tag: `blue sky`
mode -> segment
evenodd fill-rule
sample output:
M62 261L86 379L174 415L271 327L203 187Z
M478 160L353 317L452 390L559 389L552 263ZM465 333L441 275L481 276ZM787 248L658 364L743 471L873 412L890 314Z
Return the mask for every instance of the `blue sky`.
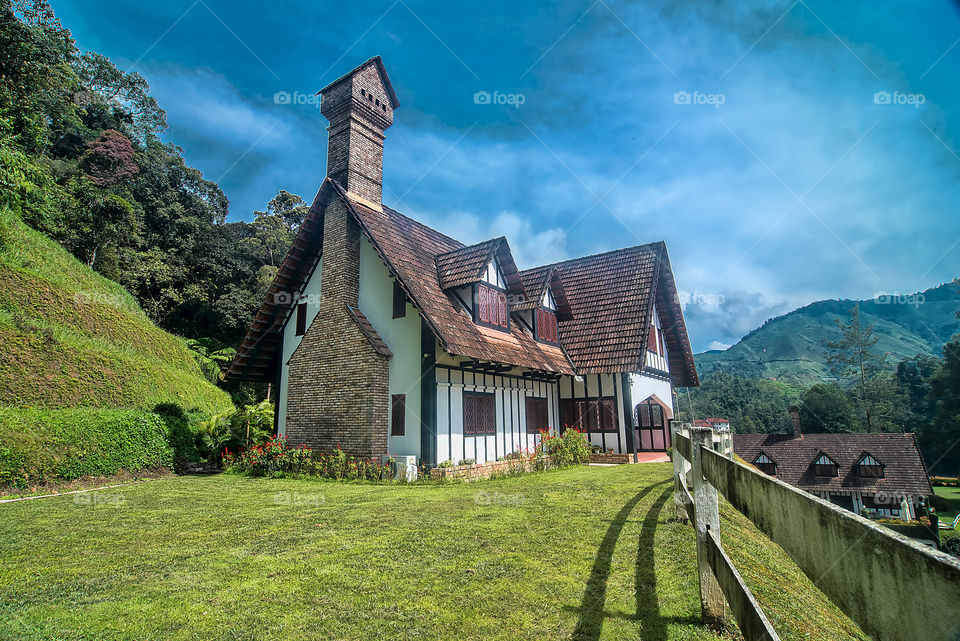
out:
M467 243L506 234L521 267L662 239L668 246L695 351L731 344L768 318L817 299L913 292L960 276L960 7L953 3L786 1L732 3L723 9L704 2L486 2L479 5L393 0L382 2L232 2L225 0L175 0L157 3L53 0L53 8L84 50L97 50L125 69L142 73L169 117L168 139L183 147L188 162L219 183L231 201L230 219L248 219L282 188L311 200L325 174L326 122L314 104L275 104L276 92L309 95L372 55L382 55L401 104L385 143L384 202ZM476 104L477 92L498 93L507 104Z

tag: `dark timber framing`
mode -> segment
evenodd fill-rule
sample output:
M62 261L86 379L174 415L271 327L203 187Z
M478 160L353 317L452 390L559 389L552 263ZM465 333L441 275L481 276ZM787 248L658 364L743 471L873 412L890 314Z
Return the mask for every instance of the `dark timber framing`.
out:
M436 466L437 406L436 357L436 341L433 331L425 321L421 320L421 409L420 413L421 421L421 461L429 467Z

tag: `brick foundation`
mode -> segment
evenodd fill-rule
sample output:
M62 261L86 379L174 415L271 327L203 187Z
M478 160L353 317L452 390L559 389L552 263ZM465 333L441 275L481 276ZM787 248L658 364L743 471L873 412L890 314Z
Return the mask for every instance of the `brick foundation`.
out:
M525 472L535 471L535 467L530 461L514 459L469 465L464 465L444 468L436 467L432 468L430 472L432 480L462 480L469 481L485 479L498 474L504 474L514 470L521 470ZM541 469L550 469L556 466L555 460L545 457L542 461Z

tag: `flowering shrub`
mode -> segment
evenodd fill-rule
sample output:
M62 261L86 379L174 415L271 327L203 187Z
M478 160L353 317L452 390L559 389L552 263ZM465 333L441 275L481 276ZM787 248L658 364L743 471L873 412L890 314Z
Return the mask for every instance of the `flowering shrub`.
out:
M541 439L536 448L535 453L539 456L547 456L553 459L558 466L586 464L589 460L591 448L586 436L578 429L567 427L560 436L545 430L540 431Z
M338 446L334 452L326 455L317 453L303 445L295 447L290 445L284 437L275 437L262 444L251 447L237 454L224 450L222 459L225 471L256 476L265 476L283 474L314 476L342 480L379 480L392 479L395 474L392 461L385 463L346 455Z

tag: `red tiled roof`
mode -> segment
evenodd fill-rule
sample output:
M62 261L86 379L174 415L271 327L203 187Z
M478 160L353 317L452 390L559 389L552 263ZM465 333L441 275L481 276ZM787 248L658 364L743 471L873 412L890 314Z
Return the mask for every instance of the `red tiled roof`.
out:
M734 434L733 441L735 453L750 464L762 452L776 463L777 478L807 491L822 491L845 492L855 491L897 493L916 495L929 495L933 493L924 464L913 434L893 433L816 433L796 438L791 434ZM884 466L885 479L859 478L854 468L865 454L870 454ZM813 464L822 452L838 464L839 476L834 478L815 476Z

